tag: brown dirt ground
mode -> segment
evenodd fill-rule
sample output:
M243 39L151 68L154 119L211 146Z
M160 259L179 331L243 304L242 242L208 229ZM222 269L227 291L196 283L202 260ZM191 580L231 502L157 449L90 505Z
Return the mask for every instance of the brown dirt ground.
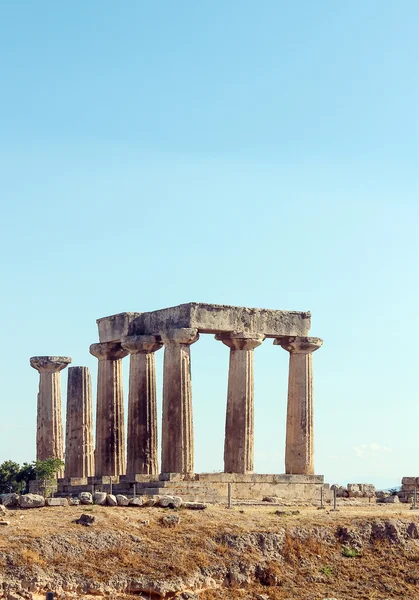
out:
M253 565L260 562L260 554L250 548L232 547L219 540L222 535L239 536L251 532L262 533L277 533L285 530L285 542L281 560L267 559L264 567L266 575L265 580L232 581L230 586L204 590L199 595L199 600L254 600L258 594L265 594L269 600L321 600L328 597L343 600L419 600L419 539L400 544L384 539L364 547L359 555L350 557L342 555L342 543L335 537L331 543L323 543L315 534L316 529L329 529L333 538L339 526L362 529L364 523L389 520L419 523L419 512L410 511L406 504L386 505L341 506L339 512L303 507L286 508L287 515L279 516L274 513L279 508L268 505L261 507L241 506L228 510L222 506L211 506L205 511L177 511L182 521L174 528L163 527L160 520L171 509L120 507L61 507L8 511L7 517L11 526L0 528L0 576L5 581L12 575L24 580L40 574L85 578L100 583L109 583L110 578L122 573L128 577L141 575L155 579L186 578L193 572L211 572L212 577L233 565ZM97 517L93 527L85 528L72 522L83 513ZM308 531L314 534L301 540L295 532ZM91 536L91 544L80 538L81 534ZM45 596L33 594L33 600L39 600ZM127 598L123 593L119 593L113 598ZM299 514L291 515L291 511L297 509ZM77 598L89 598L87 594Z

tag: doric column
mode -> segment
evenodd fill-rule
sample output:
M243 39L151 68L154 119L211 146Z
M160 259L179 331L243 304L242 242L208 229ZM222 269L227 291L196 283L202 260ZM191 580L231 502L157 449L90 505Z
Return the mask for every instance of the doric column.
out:
M312 369L312 353L322 346L323 340L313 337L285 337L275 339L274 344L279 345L290 353L288 391L286 434L285 469L287 474L304 474L309 475L314 474L314 441L313 418L313 392Z
M40 373L37 413L36 460L45 460L51 458L58 458L62 460L64 455L63 450L62 404L61 395L61 382L60 371L69 365L72 359L68 357L46 356L39 356L30 358L30 365ZM63 471L59 471L58 477L63 477Z
M122 372L122 359L129 353L117 342L106 342L90 345L90 353L99 359L98 368L96 424L95 473L98 476L117 476L125 473L125 446L124 423L123 387Z
M68 373L67 396L66 427L65 466L65 477L75 477L86 478L94 475L94 454L92 408L92 389L90 373L88 367L69 367Z
M164 356L163 403L162 428L162 462L161 469L163 473L193 473L194 467L194 451L191 380L190 355L190 345L199 339L198 329L189 328L166 330L160 334L165 347Z
M163 346L156 336L146 335L140 335L123 338L122 345L130 354L129 396L128 405L127 459L127 474L158 474L158 446L156 389L155 352Z
M215 335L216 339L221 341L230 348L230 354L227 401L225 432L224 459L224 471L234 473L252 473L254 469L254 349L261 344L265 335L238 333Z

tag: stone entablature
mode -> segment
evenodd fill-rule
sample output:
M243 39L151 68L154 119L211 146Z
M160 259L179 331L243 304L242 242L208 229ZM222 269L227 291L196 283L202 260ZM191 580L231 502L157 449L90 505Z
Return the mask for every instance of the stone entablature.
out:
M254 333L263 335L268 338L274 338L282 336L307 336L311 323L311 314L307 312L288 311L199 303L188 303L173 307L142 313L128 312L101 318L97 320L100 342L121 341L126 335L155 335L166 329L189 328L197 329L199 333L208 333L217 334L235 332Z

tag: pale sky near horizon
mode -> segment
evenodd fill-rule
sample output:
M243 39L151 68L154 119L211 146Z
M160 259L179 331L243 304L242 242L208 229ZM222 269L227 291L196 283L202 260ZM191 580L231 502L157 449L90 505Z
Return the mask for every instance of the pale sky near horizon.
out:
M371 482L382 488L399 484L402 476L419 476L419 444L415 424L419 417L418 362L415 338L419 251L418 214L419 5L412 0L355 0L348 2L210 0L149 3L138 0L58 3L27 1L0 4L0 159L2 295L0 460L34 460L38 373L29 367L29 356L44 354L71 355L74 365L89 365L95 383L97 362L87 350L97 339L96 318L123 311L147 311L192 301L306 311L312 312L312 335L324 338L324 346L314 355L315 467L328 483ZM221 470L229 349L208 335L191 347L197 472ZM255 350L255 397L256 471L283 473L288 354L268 340ZM159 402L163 352L157 353Z

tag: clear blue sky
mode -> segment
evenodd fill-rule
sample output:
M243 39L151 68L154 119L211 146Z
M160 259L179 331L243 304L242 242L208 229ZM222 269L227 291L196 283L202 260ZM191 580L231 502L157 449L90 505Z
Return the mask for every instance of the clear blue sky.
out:
M316 471L330 482L371 482L384 486L399 483L403 475L419 475L417 423L419 415L418 364L416 341L419 243L418 216L419 3L412 1L371 0L302 2L229 0L160 2L92 0L67 3L26 1L2 3L0 10L0 157L2 317L0 459L31 460L35 457L37 373L29 367L29 356L41 354L72 355L74 365L90 365L95 380L97 363L87 350L97 339L96 318L123 311L146 311L190 301L312 311L312 334L324 338L324 347L315 354ZM192 347L197 471L221 469L229 349L207 335ZM256 465L258 472L283 472L288 354L268 341L255 351ZM159 396L163 352L158 353Z

